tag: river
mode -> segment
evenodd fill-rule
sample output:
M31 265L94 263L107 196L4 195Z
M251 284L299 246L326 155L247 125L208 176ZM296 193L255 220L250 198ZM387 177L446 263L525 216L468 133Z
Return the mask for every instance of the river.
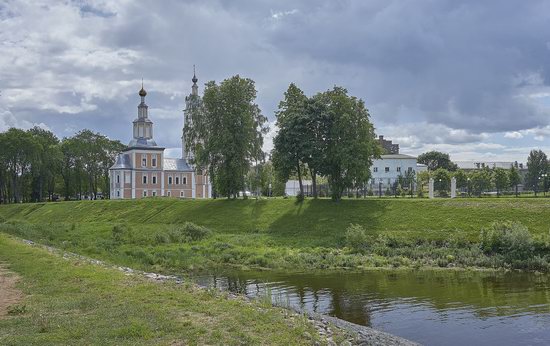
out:
M245 294L250 297L269 296L279 305L291 306L337 317L355 323L371 327L427 345L550 345L550 276L531 273L430 270L379 270L363 272L293 273L244 271L199 275L193 279L199 284Z

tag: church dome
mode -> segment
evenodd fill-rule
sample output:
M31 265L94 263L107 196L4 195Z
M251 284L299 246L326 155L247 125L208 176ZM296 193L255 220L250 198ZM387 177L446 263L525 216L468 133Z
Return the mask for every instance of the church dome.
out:
M141 89L139 92L139 96L144 97L147 95L147 92L144 90L143 85Z

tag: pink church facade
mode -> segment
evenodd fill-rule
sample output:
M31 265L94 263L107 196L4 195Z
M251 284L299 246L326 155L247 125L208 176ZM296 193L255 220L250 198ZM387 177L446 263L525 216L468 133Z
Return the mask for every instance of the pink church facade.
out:
M115 163L109 170L110 186L110 199L137 199L149 197L194 198L210 198L212 194L212 188L207 174L194 166L191 162L192 153L186 152L184 139L182 135L182 158L171 158L165 157L165 148L157 145L153 137L153 122L149 119L148 107L145 103L146 92L143 88L138 92L142 102L138 105L138 116L133 122L133 138L128 145L126 150L120 153L117 157ZM198 96L197 80L194 75L193 80L192 95Z

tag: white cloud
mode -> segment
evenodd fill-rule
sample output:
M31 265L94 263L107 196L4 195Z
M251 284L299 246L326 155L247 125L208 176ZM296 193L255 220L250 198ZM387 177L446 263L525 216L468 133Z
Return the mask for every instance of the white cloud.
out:
M275 20L279 20L286 16L287 16L299 13L298 9L291 9L293 10L285 11L279 11L277 12L271 11L271 18Z
M42 128L47 130L51 130L46 124L42 123L35 123L25 120L21 119L17 119L9 110L0 108L0 132L5 131L12 127L24 129L29 129L35 126L38 126Z
M264 137L263 147L262 148L264 152L269 154L272 150L274 146L273 145L273 140L274 138L277 134L279 129L278 128L275 123L275 121L272 121L268 123L269 129L269 131Z
M510 132L506 132L504 135L505 138L515 139L519 139L523 138L523 134L521 132L517 131L512 131Z

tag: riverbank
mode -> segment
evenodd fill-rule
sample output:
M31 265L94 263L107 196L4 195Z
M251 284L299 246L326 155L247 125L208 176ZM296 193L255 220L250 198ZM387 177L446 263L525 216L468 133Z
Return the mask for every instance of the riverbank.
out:
M24 295L17 304L10 307L8 317L0 319L0 343L14 345L45 344L83 344L124 345L159 344L173 345L186 344L295 344L328 343L327 337L319 334L317 328L302 316L264 304L260 301L251 301L239 298L228 299L227 295L216 291L200 289L190 283L178 285L172 280L157 280L153 282L147 278L88 263L78 258L62 257L37 247L31 247L7 236L0 234L0 261L19 276L18 287ZM333 335L336 342L342 341L338 337Z
M545 272L550 270L550 240L548 236L550 213L550 199L487 198L483 199L446 200L393 199L345 200L337 204L327 200L308 200L298 204L293 200L228 200L186 201L167 199L156 199L136 201L91 201L12 205L0 205L0 231L81 254L140 269L166 273L175 272L193 272L217 268L257 268L287 270L306 270L388 268L466 268L519 269ZM360 231L350 237L349 229L353 223ZM513 220L521 224L506 224L504 220Z

